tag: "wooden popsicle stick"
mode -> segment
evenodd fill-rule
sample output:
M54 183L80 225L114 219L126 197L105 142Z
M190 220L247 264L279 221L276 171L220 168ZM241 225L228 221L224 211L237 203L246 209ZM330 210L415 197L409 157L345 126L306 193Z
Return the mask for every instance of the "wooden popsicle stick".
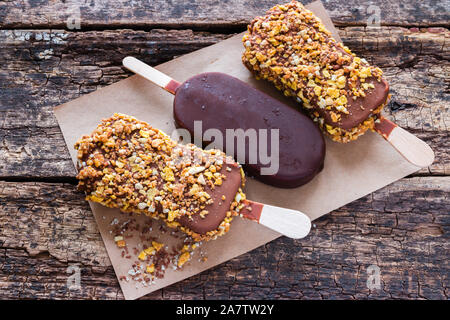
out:
M245 206L239 212L243 217L254 221L286 236L291 238L298 239L306 237L311 229L311 222L308 216L299 211L263 204L249 200L244 201Z
M176 89L180 86L180 83L154 68L137 59L129 56L124 58L122 62L124 67L133 72L152 82L157 85L169 92L175 94Z
M380 119L375 122L375 131L381 135L409 162L419 167L426 167L432 164L434 160L434 153L430 146L423 141L384 117L380 117Z

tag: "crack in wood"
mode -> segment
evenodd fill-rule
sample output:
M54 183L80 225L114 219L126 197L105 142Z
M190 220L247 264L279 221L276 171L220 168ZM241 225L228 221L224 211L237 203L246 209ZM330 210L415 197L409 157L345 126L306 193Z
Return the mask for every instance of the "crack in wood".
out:
M154 27L173 28L187 28L201 30L215 30L221 33L228 29L236 30L242 29L256 16L260 16L267 10L281 1L277 0L250 1L238 0L231 0L224 2L217 2L206 4L200 0L192 0L188 2L172 2L168 5L165 0L141 1L138 7L128 0L98 1L86 3L76 3L72 1L60 1L41 0L37 6L31 1L24 1L20 7L10 2L0 2L0 28L40 28L44 27L57 28L68 28L68 18L73 17L79 20L81 30L117 28L134 28L145 29ZM380 25L409 26L419 27L426 26L449 26L448 7L443 3L432 0L419 0L398 2L382 0L375 4L380 10ZM349 26L366 26L370 17L369 6L374 4L368 1L364 2L353 0L331 0L323 3L333 21L336 25ZM301 2L307 4L312 0L305 0Z

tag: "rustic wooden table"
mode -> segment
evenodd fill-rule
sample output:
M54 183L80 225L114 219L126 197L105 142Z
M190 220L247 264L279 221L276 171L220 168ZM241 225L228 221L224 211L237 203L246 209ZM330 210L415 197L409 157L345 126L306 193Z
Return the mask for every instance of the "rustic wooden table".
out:
M262 14L279 0L250 1L230 0L225 2L200 0L182 1L99 1L80 1L81 8L73 0L59 1L41 0L0 1L0 298L96 298L119 299L123 297L87 203L76 189L75 170L52 110L55 106L130 76L121 66L121 59L129 54L155 65L225 39L243 30L252 17ZM392 101L386 111L388 117L429 143L436 153L436 162L431 166L316 220L311 235L300 241L282 238L196 276L149 295L144 299L237 298L330 299L397 298L447 299L449 294L449 225L450 157L449 152L450 90L449 8L445 1L378 1L383 27L376 29L364 28L371 11L369 1L329 0L325 4L345 43L358 54L383 68L391 85ZM77 265L81 268L81 290L67 290L68 266ZM369 265L379 266L381 274L381 289L368 290L367 283ZM70 29L79 23L82 29Z

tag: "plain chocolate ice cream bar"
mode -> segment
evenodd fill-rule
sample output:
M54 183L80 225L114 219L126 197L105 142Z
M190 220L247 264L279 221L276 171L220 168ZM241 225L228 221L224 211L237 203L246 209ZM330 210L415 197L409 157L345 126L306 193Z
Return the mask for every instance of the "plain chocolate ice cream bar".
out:
M193 135L197 134L194 129L196 121L201 121L202 125L201 135L209 129L214 129L220 131L222 139L219 143L227 154L236 156L244 154L242 158L238 158L247 173L265 183L279 187L291 188L300 186L308 182L323 169L325 152L325 143L321 132L308 117L238 79L222 73L215 72L199 74L180 84L176 81L136 59L128 56L123 62L125 67L153 82L175 95L174 104L174 115L177 125L188 130ZM250 138L243 140L243 150L238 150L239 145L238 136L227 135L227 130L239 131L245 134L250 131L256 132L256 141L252 142ZM270 168L271 164L261 157L261 146L266 146L265 155L269 155L272 159L277 158L277 168L273 174L263 170ZM274 147L272 138L273 129L278 130L276 142L278 146L278 150ZM200 137L206 145L212 141ZM234 139L233 143L229 145L229 139ZM265 135L260 134L265 131Z
M302 104L314 121L318 123L321 129L335 141L346 142L356 139L369 129L373 130L380 113L387 101L389 88L387 83L382 77L382 72L379 68L369 65L367 61L354 55L347 47L336 41L318 18L297 1L293 1L285 5L278 5L269 10L265 16L255 18L248 27L248 32L242 37L245 50L242 59L245 66L259 79L268 80L287 96L291 96Z
M162 220L170 227L179 229L197 241L213 239L229 231L231 220L237 215L256 221L285 235L295 238L301 238L308 234L310 227L310 219L299 211L271 206L247 200L241 189L245 180L243 172L239 164L219 150L203 150L191 144L185 145L177 143L164 133L144 122L123 114L115 114L110 118L106 119L88 136L84 136L74 145L78 152L78 189L86 193L86 199L121 211L142 214Z
M256 149L250 150L249 139L245 141L245 160L238 159L247 173L265 183L279 187L291 188L300 186L307 183L322 170L325 156L325 145L323 137L319 129L308 117L240 80L223 73L214 72L196 75L183 83L177 88L174 103L174 116L178 125L189 130L191 136L195 134L194 121L202 120L203 130L214 129L219 130L224 138L223 145L225 152L230 155L238 155L238 138L233 142L234 150L228 150L226 129L241 129L244 133L248 130L254 130L258 133L262 130L268 130L267 135L255 134L255 145L260 147L262 142L267 144L267 154L271 155L278 151L278 169L275 174L265 175L262 170L269 166L258 159L256 163L251 161L251 152L258 153ZM274 151L272 147L271 129L278 129L278 150ZM212 141L203 141L207 143Z
M85 136L76 143L75 147L78 151L78 188L86 193L87 200L98 202L107 207L117 208L125 212L142 213L150 217L162 219L168 226L180 229L197 240L209 240L228 231L231 221L245 200L245 196L240 189L244 182L242 170L238 164L219 150L211 150L205 151L193 145L184 145L178 144L161 131L130 116L116 113L113 117L104 120L90 136Z

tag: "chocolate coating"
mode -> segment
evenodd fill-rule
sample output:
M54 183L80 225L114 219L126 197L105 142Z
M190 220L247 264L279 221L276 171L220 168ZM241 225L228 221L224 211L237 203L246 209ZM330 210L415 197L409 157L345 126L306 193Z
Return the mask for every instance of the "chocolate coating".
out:
M214 188L216 190L210 190L210 188L206 188L214 202L210 205L208 205L208 209L209 213L203 218L198 214L195 214L190 217L186 216L182 216L178 221L184 226L197 233L204 234L210 231L215 230L219 227L220 223L224 220L233 200L235 197L241 184L241 179L242 179L239 167L236 164L230 165L225 164L219 172L226 175L226 180L222 186ZM231 172L226 171L226 167L231 167ZM225 200L221 200L223 195L225 196Z
M324 118L325 122L333 126L348 130L358 126L361 123L365 121L368 117L372 115L373 111L380 107L387 99L389 92L389 86L386 80L382 79L379 83L375 78L366 79L366 83L372 83L375 88L367 90L366 97L359 97L356 99L350 98L347 107L349 114L341 114L341 118L337 123L333 122L329 111L316 106L315 109Z
M325 156L325 144L322 134L310 118L258 90L235 78L222 73L211 72L197 75L187 80L177 89L174 101L174 116L178 125L186 129L193 135L194 131L194 121L202 120L203 131L213 128L218 129L226 140L225 129L257 129L279 129L279 171L273 175L261 175L261 169L269 165L261 163L259 156L256 164L249 164L249 142L247 138L245 144L246 149L245 160L242 164L247 173L265 183L278 187L291 188L300 186L308 182L322 170ZM234 150L224 150L228 155L237 154L237 144L235 139ZM270 131L268 135L267 154L271 155ZM223 141L223 146L227 145L226 141ZM258 146L260 137L258 133ZM211 141L203 141L207 144Z

